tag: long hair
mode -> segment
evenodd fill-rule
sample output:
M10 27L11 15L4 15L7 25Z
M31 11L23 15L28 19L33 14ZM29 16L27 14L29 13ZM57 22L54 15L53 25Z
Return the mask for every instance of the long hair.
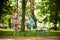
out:
M18 14L18 9L16 9L18 8L14 9L13 13L17 12Z

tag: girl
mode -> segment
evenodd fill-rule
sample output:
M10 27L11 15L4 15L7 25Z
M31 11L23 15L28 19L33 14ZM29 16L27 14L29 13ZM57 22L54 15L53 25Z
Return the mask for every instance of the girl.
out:
M14 36L18 35L17 34L18 24L18 10L16 8L12 14L12 25L14 29Z

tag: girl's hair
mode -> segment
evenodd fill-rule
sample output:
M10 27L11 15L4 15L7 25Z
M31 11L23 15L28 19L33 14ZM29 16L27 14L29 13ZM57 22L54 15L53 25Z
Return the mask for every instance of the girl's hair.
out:
M16 10L15 8L13 12L16 12L17 9L18 11L17 7Z

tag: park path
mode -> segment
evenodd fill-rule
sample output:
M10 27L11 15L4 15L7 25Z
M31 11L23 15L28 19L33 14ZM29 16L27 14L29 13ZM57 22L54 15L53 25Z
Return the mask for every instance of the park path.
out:
M1 37L0 35L0 40L60 40L60 36L51 36L39 37L27 37L29 36L25 37L19 37L21 36L17 37L11 37L13 36L7 37Z

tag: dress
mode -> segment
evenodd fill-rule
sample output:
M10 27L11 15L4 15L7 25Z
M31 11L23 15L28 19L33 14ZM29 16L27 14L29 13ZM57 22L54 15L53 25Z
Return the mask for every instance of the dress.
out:
M12 16L12 25L14 29L17 29L18 23L18 13L13 13Z

